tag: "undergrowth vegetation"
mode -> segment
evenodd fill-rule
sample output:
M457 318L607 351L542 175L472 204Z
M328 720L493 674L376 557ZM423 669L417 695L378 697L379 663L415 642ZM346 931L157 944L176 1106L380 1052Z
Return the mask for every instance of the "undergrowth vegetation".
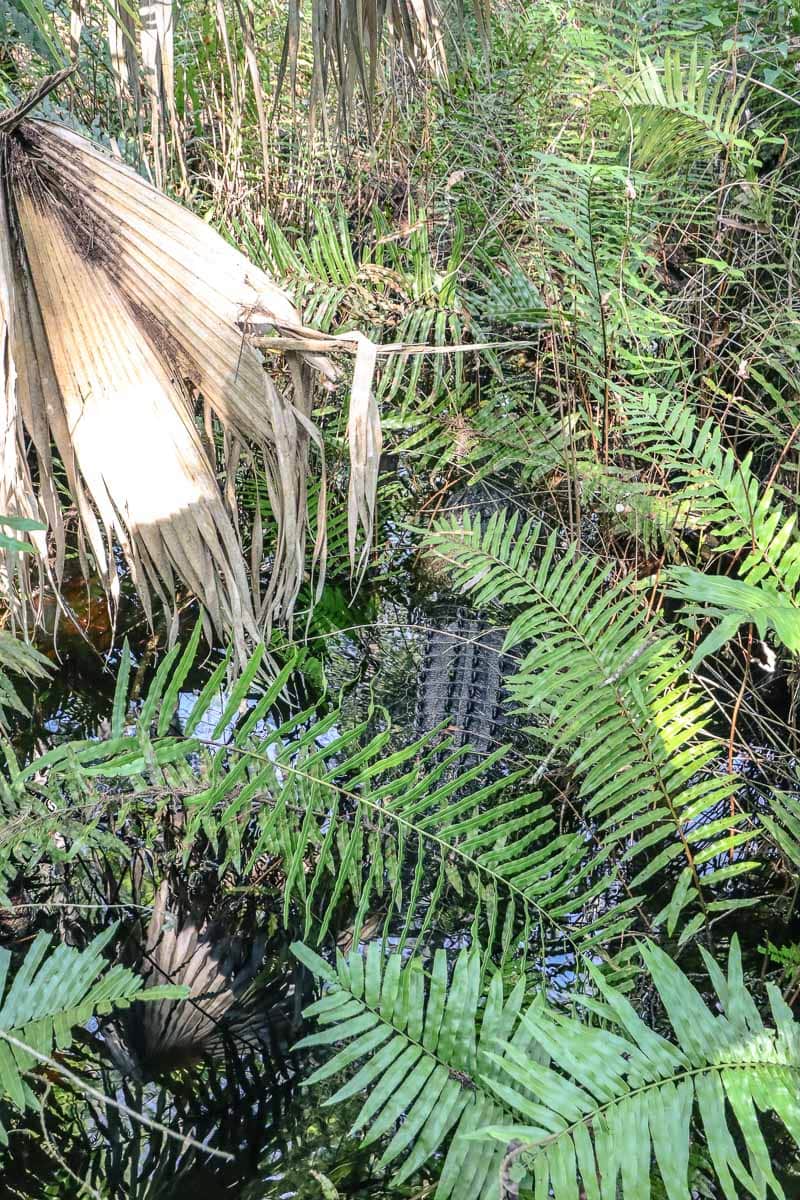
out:
M793 1195L799 1182L800 786L798 771L800 320L797 297L800 11L784 0L477 4L463 12L428 4L216 5L77 5L78 69L36 112L94 140L202 218L293 299L302 326L258 328L248 345L282 381L285 350L338 357L336 338L378 347L374 389L384 440L354 453L359 376L314 392L313 454L296 489L299 555L291 560L294 622L220 622L233 636L219 646L199 603L219 586L214 564L182 576L179 537L171 612L142 612L120 546L108 545L120 582L111 607L91 589L104 565L82 539L69 460L36 467L51 436L27 415L30 494L50 488L64 520L59 532L19 510L0 516L0 548L43 587L51 559L67 581L35 646L0 627L0 1167L8 1196L157 1200L186 1195L574 1200ZM258 596L285 554L287 512L276 499L286 461L253 454L202 405L184 407ZM0 0L0 76L9 110L68 58L69 5ZM378 503L371 540L356 540L348 498L357 471L359 531L373 528L368 471L376 471ZM298 358L294 396L312 395ZM304 561L305 525L323 535Z

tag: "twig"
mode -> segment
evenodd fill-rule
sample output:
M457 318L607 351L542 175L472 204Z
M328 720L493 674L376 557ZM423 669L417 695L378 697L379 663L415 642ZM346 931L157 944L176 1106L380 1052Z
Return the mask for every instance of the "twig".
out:
M614 672L602 681L602 686L607 686L616 684L631 665L637 661L654 642L658 640L660 635L657 631L654 631L637 647L633 651Z
M51 1068L83 1092L105 1105L111 1105L137 1122L168 1136L181 1143L184 1147L191 1146L211 1156L231 1161L235 1158L233 1154L212 1148L188 1135L182 1135L137 1111L129 1106L106 1095L49 1056L42 1053L0 1028L0 1039Z
M351 332L333 336L315 336L273 333L274 327L271 323L245 321L240 323L243 332L247 334L252 345L260 349L299 351L315 353L330 353L341 351L356 353L358 342ZM375 349L379 356L398 354L411 355L439 355L505 349L522 349L535 347L538 343L537 339L512 340L494 342L460 343L443 346L434 346L424 343L396 342L379 344Z

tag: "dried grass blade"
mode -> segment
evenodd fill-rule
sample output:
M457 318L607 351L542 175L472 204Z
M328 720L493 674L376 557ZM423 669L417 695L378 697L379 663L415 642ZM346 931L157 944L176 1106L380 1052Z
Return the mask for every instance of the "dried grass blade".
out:
M352 569L358 583L363 575L373 536L377 482L382 442L380 419L373 388L373 383L378 347L365 337L360 336L358 340L348 421L348 434L350 453L350 479L348 499L348 544ZM356 555L359 527L364 535L360 555Z
M174 7L173 0L140 0L140 42L145 90L150 94L151 110L151 131L156 181L159 187L164 186L167 169L167 130L174 117L174 55L173 32Z
M107 8L107 33L115 88L120 106L123 110L127 107L129 98L137 115L141 105L141 87L139 65L136 49L136 21L133 13L128 6L128 0L117 0Z
M264 185L265 199L269 199L270 189L270 174L269 129L265 99L256 50L254 9L252 0L235 0L236 8L243 37L246 62L252 85L258 120L264 176Z

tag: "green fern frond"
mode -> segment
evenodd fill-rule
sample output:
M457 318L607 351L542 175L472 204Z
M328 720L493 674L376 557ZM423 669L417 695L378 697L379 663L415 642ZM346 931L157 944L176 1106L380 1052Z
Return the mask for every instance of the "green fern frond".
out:
M464 251L464 233L458 221L446 259L440 262L430 242L428 213L410 203L407 234L400 235L376 209L357 248L344 207L339 202L332 208L320 203L311 212L313 234L290 241L277 222L265 214L263 235L247 220L234 225L237 239L244 242L253 260L292 289L306 321L324 332L356 326L377 340L442 348L463 343L469 336L469 322L459 294L458 279ZM430 415L438 403L446 403L464 388L464 354L456 351L451 355L388 355L378 380L377 397L386 412L385 431L401 430L406 436L401 448L408 453L424 443L431 426Z
M27 715L27 710L10 676L15 674L32 681L41 681L47 678L51 669L49 661L34 647L4 630L0 630L0 729L5 728L8 721L8 712L13 711L23 715Z
M95 1016L126 1006L139 998L162 998L165 994L165 988L153 988L145 995L142 979L121 964L110 966L101 953L115 932L114 925L97 936L82 950L63 944L50 949L51 937L43 932L37 935L19 967L10 975L12 954L0 947L0 1097L7 1099L19 1110L38 1107L38 1102L25 1078L26 1074L40 1065L37 1054L50 1058L55 1050L62 1051L71 1046L73 1029ZM0 1122L0 1143L7 1144L7 1133ZM181 995L181 989L167 988L171 996Z
M711 57L700 60L696 44L685 64L677 47L667 47L661 66L648 57L642 59L635 74L623 82L620 99L633 126L636 163L653 171L690 166L694 160L706 158L723 150L738 151L750 149L740 130L745 94L744 82L734 89L729 88L725 72L714 72Z
M770 1112L800 1147L800 1112L795 1098L800 1067L800 1031L776 987L768 985L773 1028L766 1025L744 983L740 947L734 937L726 976L704 950L703 956L717 1000L711 1008L674 961L652 942L641 945L641 957L672 1029L672 1040L646 1025L628 998L592 967L592 994L574 996L575 1016L537 1000L524 1008L519 986L504 1003L502 982L494 975L483 1000L476 952L460 951L449 989L444 952L437 953L429 979L416 958L406 963L372 943L366 955L338 960L336 971L300 945L294 952L326 986L323 998L307 1010L324 1028L301 1041L300 1048L342 1047L305 1082L316 1085L361 1061L360 1069L325 1103L333 1104L368 1093L351 1132L367 1131L365 1142L391 1136L380 1165L406 1157L396 1182L406 1180L444 1147L448 1148L435 1197L496 1198L501 1183L509 1188L530 1182L537 1200L575 1200L580 1188L590 1200L626 1199L649 1195L654 1162L670 1200L687 1200L689 1155L695 1128L701 1129L724 1196L736 1200L739 1187L761 1199L770 1190L783 1196L757 1113Z
M789 863L795 875L800 872L800 800L790 792L772 791L767 794L768 810L760 813L760 820L771 836L776 847Z
M722 428L712 416L698 427L693 410L671 397L662 400L646 395L625 397L627 432L638 452L670 473L671 498L677 526L683 517L704 528L712 536L715 554L734 557L739 579L726 579L676 566L668 572L672 594L689 602L693 610L720 619L720 624L699 646L690 668L733 636L743 623L754 623L763 637L770 628L793 653L800 649L800 611L797 588L800 577L800 542L794 513L787 517L772 487L763 487L753 471L749 453L741 462L722 442Z
M536 1200L573 1200L580 1185L590 1200L612 1197L628 1200L649 1194L654 1160L669 1200L685 1200L689 1197L688 1166L694 1119L702 1131L719 1184L728 1200L736 1200L742 1190L755 1197L784 1195L758 1113L770 1113L800 1148L800 1112L796 1099L800 1061L800 1030L776 987L768 985L773 1028L766 1025L744 983L739 942L733 938L726 977L708 953L702 952L719 1005L710 1008L676 963L653 943L642 946L642 958L666 1013L675 1040L657 1034L644 1023L628 1000L593 972L598 995L576 999L598 1026L541 1007L521 1018L533 1041L550 1057L546 1066L505 1045L497 1059L515 1083L499 1088L489 1075L481 1080L517 1112L517 1121L485 1130L504 1146L514 1138L518 1148L509 1153L507 1167L532 1179Z
M754 624L760 638L765 639L771 631L785 647L793 653L800 652L800 609L766 584L754 585L743 580L711 575L688 567L671 567L668 573L669 584L666 594L686 602L691 611L705 617L716 618L719 622L715 629L700 642L689 665L689 670L695 670L703 658L714 652L734 636L743 624Z
M63 747L66 753L56 757L60 764L46 784L36 780L17 763L10 745L0 745L5 761L0 776L0 905L10 905L9 890L18 874L34 872L38 863L61 864L73 862L84 853L102 851L115 858L126 854L124 845L102 821L107 803L96 793L94 785L94 765L98 755L98 742L92 752L91 742L78 749L75 744ZM48 768L49 759L47 753L36 760L35 774Z
M335 708L321 717L309 709L273 727L267 719L295 667L292 659L242 718L240 713L260 668L262 647L219 705L228 660L220 662L191 709L183 715L184 734L169 733L188 666L198 651L198 630L188 645L166 655L131 727L126 724L128 672L120 671L110 739L64 744L23 766L9 766L5 787L9 806L26 815L18 827L31 856L48 849L48 830L75 806L95 820L84 828L84 842L99 839L111 855L127 855L122 836L180 799L185 812L179 852L186 864L196 848L207 841L217 857L220 876L231 867L247 878L265 854L280 864L284 875L283 918L287 925L299 916L305 938L325 939L344 898L355 908L355 936L371 911L403 914L404 940L417 913L425 912L415 936L423 939L449 894L472 895L486 925L485 939L503 955L520 943L543 969L548 954L574 955L622 934L633 919L634 900L629 897L612 906L601 903L615 885L606 850L593 850L582 832L559 831L556 811L530 783L526 764L510 770L507 746L500 746L465 770L461 765L471 747L448 751L439 731L398 747L389 722L375 732L376 717L340 730L340 712ZM22 851L0 845L0 864L10 872ZM57 807L51 814L40 795ZM33 782L47 773L47 785Z
M594 901L612 888L615 876L606 867L607 851L591 852L582 832L558 832L554 807L528 786L528 766L511 769L507 764L508 746L501 745L465 771L460 765L470 746L442 754L437 731L395 748L389 724L365 741L368 721L330 737L340 718L336 709L315 722L309 710L275 729L252 734L289 677L293 663L289 663L235 734L231 743L212 751L192 783L191 815L184 843L186 854L200 832L222 847L220 872L231 863L248 871L264 852L277 856L285 866L284 919L288 921L291 901L296 900L304 911L304 937L325 938L344 890L349 891L357 909L356 932L371 906L381 903L406 914L406 931L412 915L425 905L424 933L450 888L478 894L487 919L489 943L499 940L505 953L517 921L526 947L533 931L541 953L585 950L623 932L632 919L633 899L623 900L597 915ZM196 728L213 694L208 688L187 720L187 734ZM154 761L171 762L171 738L151 750ZM218 733L242 701L235 689L217 728ZM255 826L256 833L245 854L242 838ZM236 750L232 770L224 770L232 747ZM139 726L136 755L141 755L142 730ZM114 763L103 769L113 779ZM187 748L196 753L194 738Z
M687 908L694 911L681 937L693 934L718 906L712 895L714 886L755 866L748 861L722 866L723 855L750 837L733 814L716 816L736 792L739 781L718 771L716 742L705 734L704 723L712 705L688 685L679 642L647 616L629 578L613 583L608 566L573 546L562 550L558 530L545 537L541 525L531 521L520 527L516 519L499 512L485 525L467 515L461 525L441 525L429 540L454 569L455 582L481 605L494 604L518 612L507 634L504 650L525 646L525 656L507 688L523 714L537 718L530 731L548 747L540 772L554 760L562 762L574 775L581 812L594 823L605 847L619 854L619 864L636 869L628 885L634 890L660 872L683 865L664 916L671 934Z
M363 1132L365 1145L393 1133L379 1163L383 1168L404 1159L394 1178L397 1185L410 1178L445 1145L449 1146L435 1194L437 1200L488 1200L495 1197L504 1149L472 1140L473 1131L502 1120L509 1112L502 1099L503 1056L496 1053L497 1042L507 1043L511 1054L527 1056L538 1053L525 1024L524 987L521 981L506 997L500 972L494 974L486 992L482 994L480 953L463 949L456 958L450 981L446 952L437 949L429 977L416 956L407 961L396 951L386 955L378 943L371 943L365 956L338 957L336 971L300 943L293 946L294 953L325 986L324 996L304 1012L324 1028L304 1038L294 1049L342 1046L303 1083L310 1087L362 1062L360 1069L324 1103L331 1106L361 1094L367 1094L351 1132Z
M637 452L670 473L670 485L678 525L682 518L707 527L714 535L716 553L737 555L740 578L753 585L765 580L792 599L800 576L800 547L794 515L786 516L771 487L763 487L752 469L751 454L739 462L732 450L723 445L723 431L718 421L711 416L699 426L693 409L673 396L661 398L648 394L624 396L623 404L626 418L626 432Z
M575 454L580 458L581 466L594 461L591 451L582 448L588 432L574 419L559 419L543 402L531 403L529 381L525 377L515 385L513 380L496 388L487 388L474 412L468 412L463 427L464 457L471 472L471 481L477 482L510 471L527 486L534 486L554 471L565 470Z
M39 682L47 678L51 668L49 660L28 642L0 628L0 730L5 729L8 723L8 713L13 711L26 716L27 711L10 676L15 674L31 681ZM46 527L36 520L24 517L0 515L0 548L16 557L36 553L33 544L23 538L25 534L34 531L41 533Z
M475 272L481 291L470 298L470 306L473 313L481 321L502 326L516 325L521 326L542 325L549 315L539 292L515 258L507 250L497 261L476 251L477 262Z

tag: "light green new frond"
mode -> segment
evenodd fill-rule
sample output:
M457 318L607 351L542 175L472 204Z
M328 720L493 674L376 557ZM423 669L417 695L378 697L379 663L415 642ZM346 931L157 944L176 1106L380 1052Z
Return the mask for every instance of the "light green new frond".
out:
M698 426L693 410L674 400L632 395L625 398L626 430L638 452L669 472L676 526L685 521L702 527L713 536L716 554L735 556L738 581L677 567L668 572L673 594L689 602L694 610L722 619L720 624L699 646L691 667L732 637L743 623L754 622L762 637L771 629L793 653L800 647L800 612L797 589L800 578L800 546L794 514L787 517L772 488L763 486L751 469L751 455L740 461L722 442L722 428L713 417Z
M439 1200L492 1200L495 1196L504 1149L471 1138L474 1129L501 1121L510 1115L503 1101L504 1057L496 1053L500 1042L509 1044L509 1054L535 1057L536 1050L522 1012L523 984L505 996L501 975L497 973L482 994L480 956L476 951L461 950L449 975L446 952L437 950L429 975L417 957L405 962L398 951L386 955L378 943L373 942L364 956L356 953L338 958L336 971L300 943L293 946L294 953L326 986L323 996L303 1014L316 1019L322 1030L303 1039L296 1048L342 1047L304 1082L307 1087L360 1066L326 1103L332 1105L362 1094L366 1097L351 1132L363 1132L366 1145L382 1137L387 1143L380 1164L386 1166L402 1161L394 1180L398 1184L409 1178L444 1147L448 1148L435 1196Z
M699 61L696 45L685 63L678 49L667 46L661 65L646 56L642 59L635 74L624 81L621 88L620 101L632 125L636 163L653 171L687 168L695 161L721 152L748 149L748 144L739 131L745 100L745 85L730 89L724 71L714 73L710 58Z
M715 1172L727 1200L735 1200L743 1191L763 1199L768 1189L782 1197L759 1113L770 1113L800 1147L800 1110L796 1098L800 1061L800 1037L791 1013L775 988L769 993L774 1027L766 1026L744 984L740 949L733 939L726 976L708 955L703 955L721 1010L711 1009L675 962L653 943L642 946L642 958L667 1016L673 1040L649 1030L626 998L595 973L597 996L577 999L603 1025L587 1026L586 1021L542 1008L522 1018L534 1041L548 1056L547 1066L504 1048L504 1068L514 1084L502 1088L503 1103L516 1112L515 1122L484 1130L504 1145L513 1137L522 1144L514 1154L514 1169L533 1181L535 1200L573 1200L581 1186L589 1200L634 1200L650 1194L653 1165L657 1168L669 1200L689 1200L688 1163L693 1124L702 1129ZM527 1098L532 1092L540 1100L534 1113ZM498 1087L488 1075L481 1081L495 1092Z
M540 526L530 521L523 526L500 512L482 528L479 520L465 519L462 525L441 526L431 539L434 547L454 568L456 582L480 604L496 604L517 613L506 638L506 649L524 647L524 658L508 685L522 712L536 721L530 731L549 747L541 769L558 760L572 771L583 817L592 821L605 847L619 855L620 865L631 870L631 890L669 868L683 868L663 917L670 933L689 916L683 935L690 936L713 912L712 886L755 865L747 862L720 865L723 854L746 838L733 814L724 815L738 782L716 770L717 746L703 729L710 705L687 683L679 643L646 615L628 580L611 582L608 570L596 557L560 547L558 531L545 538ZM717 807L724 811L712 821L706 818Z
M772 488L763 488L752 469L749 454L741 462L723 443L723 430L713 417L698 425L693 409L670 396L663 399L647 394L635 396L631 394L624 397L627 436L640 454L671 473L670 486L678 524L684 521L707 528L715 537L715 550L720 554L739 554L738 570L741 578L752 585L764 580L792 599L800 576L800 546L794 516L786 516Z
M40 1060L15 1043L22 1043L38 1054L50 1057L54 1050L64 1050L71 1044L72 1030L92 1017L128 1005L142 994L143 981L129 969L119 964L110 966L101 953L115 931L113 926L92 940L83 950L63 944L50 949L51 938L43 932L37 935L20 966L10 977L12 954L0 947L0 1097L10 1100L19 1109L38 1106L36 1099L24 1077L25 1073L40 1066ZM0 1141L6 1142L5 1131L0 1123ZM152 989L152 995L163 995L163 989Z

